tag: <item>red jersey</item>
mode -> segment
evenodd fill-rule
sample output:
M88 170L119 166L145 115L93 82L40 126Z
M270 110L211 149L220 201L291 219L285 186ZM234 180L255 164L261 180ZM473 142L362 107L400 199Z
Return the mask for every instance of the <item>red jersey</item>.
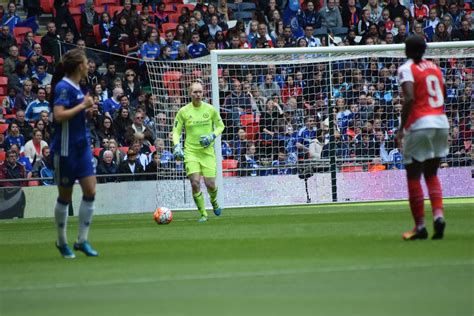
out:
M442 73L438 66L431 62L423 59L420 63L416 64L411 59L398 68L398 76L400 88L404 82L413 82L414 86L414 102L404 129L411 130L430 128L449 128L448 121L444 111L444 86Z

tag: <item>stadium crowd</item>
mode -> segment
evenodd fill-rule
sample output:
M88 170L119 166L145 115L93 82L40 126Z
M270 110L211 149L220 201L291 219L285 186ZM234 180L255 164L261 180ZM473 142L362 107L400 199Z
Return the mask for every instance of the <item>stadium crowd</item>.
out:
M31 28L19 26L22 19L13 1L0 12L2 27L0 38L0 75L3 79L0 83L0 162L0 178L15 179L52 176L54 172L49 157L51 130L50 96L52 74L61 54L76 47L86 50L89 61L89 73L79 86L94 96L95 106L86 114L98 174L112 175L98 181L116 181L114 174L135 174L158 171L164 178L183 170L171 153L171 126L179 107L189 101L184 92L189 81L200 80L209 88L209 77L204 70L180 77L177 83L170 84L168 76L179 68L174 61L194 59L208 55L213 49L242 49L284 47L310 47L334 45L370 45L400 43L410 34L418 34L430 42L474 40L472 2L460 0L391 0L387 2L375 0L319 1L275 0L246 2L221 0L217 3L183 4L177 1L116 2L112 0L76 0L27 1L21 7L30 19L48 10L54 11L54 19L46 24L46 34L38 37ZM328 63L303 63L293 67L279 65L255 66L228 66L220 69L219 85L222 116L227 127L223 137L222 154L228 168L243 168L239 175L295 174L298 159L326 159L333 154L342 160L363 161L368 170L401 169L403 158L394 143L402 102L395 72L404 60L395 58L359 59L332 63L333 73L329 76ZM446 78L446 110L452 126L450 135L451 149L445 166L470 165L472 161L473 103L473 59L436 59ZM160 95L150 93L150 77L143 60L159 60ZM329 119L332 114L336 127L333 139L329 135ZM362 170L362 164L355 163L348 170ZM331 114L328 109L332 99L335 105ZM330 153L330 144L334 144L335 153ZM41 184L52 184L52 180L43 180ZM0 186L13 185L4 181ZM226 175L238 175L233 170Z

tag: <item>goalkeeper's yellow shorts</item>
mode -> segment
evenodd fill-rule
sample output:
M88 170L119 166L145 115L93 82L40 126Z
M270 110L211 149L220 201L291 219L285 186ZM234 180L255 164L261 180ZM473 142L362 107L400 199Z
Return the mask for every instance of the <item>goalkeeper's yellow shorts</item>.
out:
M188 176L195 173L198 173L205 177L210 178L215 178L217 174L216 158L213 150L211 151L207 150L203 150L198 152L195 151L185 150L185 157L184 161L185 165L186 173Z

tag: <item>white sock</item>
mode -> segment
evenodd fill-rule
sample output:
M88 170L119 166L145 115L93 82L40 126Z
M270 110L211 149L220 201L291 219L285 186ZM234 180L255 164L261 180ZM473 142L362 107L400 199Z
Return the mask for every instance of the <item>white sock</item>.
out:
M78 242L81 243L88 240L88 235L91 222L94 209L94 200L84 200L84 198L83 198L80 205L79 214L79 223Z
M67 230L68 208L68 204L64 204L64 202L62 201L57 201L54 209L56 226L58 234L58 241L59 245L62 245L67 244Z

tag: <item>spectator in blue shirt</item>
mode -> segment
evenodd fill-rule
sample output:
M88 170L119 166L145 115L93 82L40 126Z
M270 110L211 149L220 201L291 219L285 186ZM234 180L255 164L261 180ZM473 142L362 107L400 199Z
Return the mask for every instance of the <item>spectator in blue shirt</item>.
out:
M143 45L140 51L140 55L142 59L147 60L153 60L157 59L160 55L160 46L157 41L158 37L158 34L156 30L151 30L153 31L149 31L146 35L146 41Z
M307 116L305 120L305 126L301 128L298 132L297 137L297 141L296 145L299 154L299 158L304 158L305 154L309 151L309 146L311 142L316 136L317 129L316 128L316 122L315 118L311 116Z
M187 49L190 55L194 58L196 58L204 56L209 54L208 49L207 51L206 45L200 42L200 36L198 32L193 32L191 39L192 43L188 45Z
M307 44L307 47L317 47L321 46L321 42L319 38L313 36L314 31L314 27L311 25L309 24L305 26L304 30L304 34L305 34L303 37L299 38L297 42L302 38L306 40Z
M24 137L21 133L20 135L20 130L18 124L15 122L11 122L8 127L8 132L4 142L6 151L10 150L11 146L14 144L18 145L19 148L23 148L25 141Z
M175 61L178 55L179 48L182 43L180 41L174 40L174 33L172 30L168 30L165 35L165 41L164 46L166 46L171 48L171 58Z
M120 108L120 104L119 100L122 95L124 94L122 88L116 88L113 90L113 94L111 98L109 98L104 101L102 106L104 115L112 119L115 112Z
M48 111L49 113L49 103L46 99L46 90L43 88L39 88L37 94L38 98L34 101L29 104L25 112L25 119L28 121L35 121L39 120L41 116L40 115L42 111Z

